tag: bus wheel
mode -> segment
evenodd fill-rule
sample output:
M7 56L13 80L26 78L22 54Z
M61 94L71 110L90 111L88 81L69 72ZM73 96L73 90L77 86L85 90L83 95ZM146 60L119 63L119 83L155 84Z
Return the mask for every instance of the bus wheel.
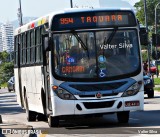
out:
M121 112L117 112L117 118L119 123L128 123L129 119L129 111L123 111Z
M59 125L59 117L55 117L49 116L48 121L49 127L58 127Z
M35 121L36 121L36 119L37 113L26 109L27 117L28 122Z
M39 113L37 118L39 122L40 121L47 121L47 116L44 114Z
M27 117L28 122L32 121L36 121L36 119L37 113L29 110L28 103L27 96L25 96L25 105Z

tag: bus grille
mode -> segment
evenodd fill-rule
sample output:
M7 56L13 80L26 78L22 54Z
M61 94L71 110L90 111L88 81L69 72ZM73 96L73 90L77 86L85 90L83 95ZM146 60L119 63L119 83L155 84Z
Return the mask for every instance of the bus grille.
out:
M96 84L84 84L70 85L70 87L77 89L75 90L84 91L95 91L110 90L117 89L118 88L127 83L125 82L118 82L114 83L110 83Z
M94 95L79 95L80 98L94 98L96 96ZM120 93L114 93L110 94L102 94L102 97L115 96L119 94Z
M83 103L85 107L85 108L90 109L104 108L108 108L113 106L114 102L115 101L106 101L104 102L85 102Z

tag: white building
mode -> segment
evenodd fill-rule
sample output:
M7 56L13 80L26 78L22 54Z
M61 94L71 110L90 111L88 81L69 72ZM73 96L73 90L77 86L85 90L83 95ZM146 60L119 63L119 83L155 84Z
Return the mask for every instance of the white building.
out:
M6 23L1 25L2 40L2 48L3 46L2 50L4 51L7 51L9 53L13 51L14 49L14 42L13 29L13 25L9 23Z
M2 39L2 33L0 28L0 52L4 51L3 50Z

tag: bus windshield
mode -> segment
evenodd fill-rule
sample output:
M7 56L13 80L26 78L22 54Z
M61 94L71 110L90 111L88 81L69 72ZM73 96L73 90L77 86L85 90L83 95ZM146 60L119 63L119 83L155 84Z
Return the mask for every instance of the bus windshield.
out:
M140 71L140 61L139 48L137 31L135 29L125 30L121 30L115 29L117 30L109 30L93 31L70 33L53 34L54 48L54 54L53 58L54 62L54 74L62 78L85 78L83 79L90 78L100 78L98 79L106 78L119 77L121 78L127 76L131 76L136 72Z

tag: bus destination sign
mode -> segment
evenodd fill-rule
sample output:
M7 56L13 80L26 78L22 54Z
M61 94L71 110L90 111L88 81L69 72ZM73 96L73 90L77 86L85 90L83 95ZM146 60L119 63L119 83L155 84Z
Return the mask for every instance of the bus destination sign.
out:
M115 12L112 11L108 12L100 11L98 12L88 12L74 13L70 13L55 15L55 17L53 18L51 30L54 31L68 30L81 29L102 28L109 27L126 27L135 26L136 24L135 18L133 14L130 12L123 11Z

